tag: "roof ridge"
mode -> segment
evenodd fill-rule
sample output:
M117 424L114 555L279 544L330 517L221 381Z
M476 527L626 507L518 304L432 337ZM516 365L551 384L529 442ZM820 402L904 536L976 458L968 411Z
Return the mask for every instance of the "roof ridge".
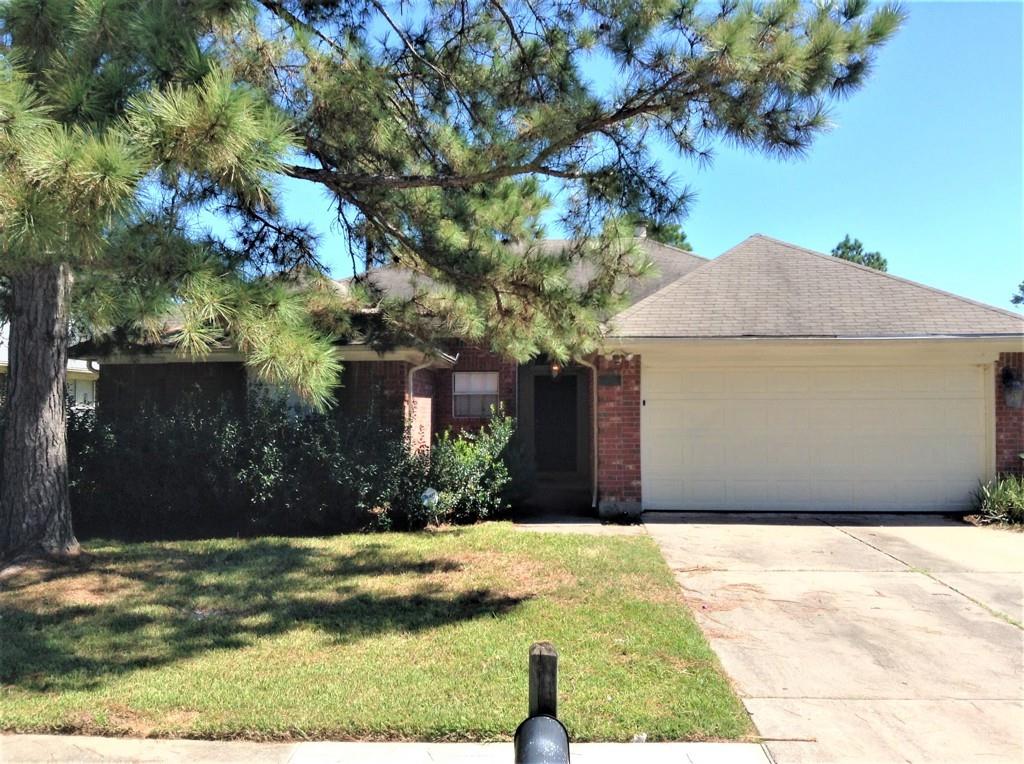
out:
M640 241L649 241L678 253L687 255L707 262L713 258L708 258L690 250L685 250L674 245L659 241L659 240L645 237Z
M705 263L662 287L650 295L635 303L613 317L615 319L624 317L649 301L653 304L656 298L665 298L669 289L677 285L705 269L709 265L719 262L736 251L746 242L758 237L771 239L761 234L753 234L713 258L703 258Z
M625 317L643 305L649 302L653 303L656 298L664 298L669 289L693 276L697 273L703 270L708 266L718 261L725 253L714 258L700 258L706 261L689 272L666 284L651 294L636 302L626 308L609 319L609 323L618 319Z
M882 277L927 290L934 293L953 298L962 302L994 312L1003 316L1024 321L1024 315L1013 311L984 303L913 280L863 265L759 233L756 233L718 257L722 257L751 239L759 238L808 254L824 259L837 265L855 268Z

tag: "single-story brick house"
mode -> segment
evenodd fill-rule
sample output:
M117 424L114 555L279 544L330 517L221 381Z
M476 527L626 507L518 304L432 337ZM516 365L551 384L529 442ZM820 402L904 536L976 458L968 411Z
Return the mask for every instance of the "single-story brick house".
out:
M661 274L634 286L629 307L611 320L603 352L553 374L547 361L519 364L478 348L452 343L433 356L406 347L380 354L366 347L339 347L346 369L338 400L341 411L375 411L407 419L420 446L443 429L481 426L491 404L500 403L516 418L523 447L541 479L584 487L602 513L636 512L641 509L742 510L943 511L966 508L979 482L1002 472L1021 472L1024 447L1024 316L756 234L711 261L646 239L641 242ZM98 391L99 409L115 409L148 393L170 400L184 386L241 398L247 389L243 360L227 348L198 363L166 353L105 357ZM372 273L382 288L401 289L401 273Z

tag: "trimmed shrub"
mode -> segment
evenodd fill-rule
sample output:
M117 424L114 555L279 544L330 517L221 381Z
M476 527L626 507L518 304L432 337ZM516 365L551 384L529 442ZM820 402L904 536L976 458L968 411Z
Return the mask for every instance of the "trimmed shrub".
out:
M511 482L511 474L504 460L514 429L513 420L506 416L495 416L487 427L482 428L478 433L464 433L454 437L447 431L437 439L431 452L429 476L431 484L439 493L438 505L443 516L452 522L473 522L493 516L506 508L504 492Z
M511 418L497 417L477 434L442 435L430 455L411 451L407 434L372 417L339 419L334 413L295 412L282 398L264 397L252 400L244 413L194 400L167 412L143 407L132 417L105 422L92 411L69 411L70 488L76 529L82 536L101 535L135 538L174 538L218 535L323 534L368 528L410 530L433 524L474 522L504 510L509 474L503 460L514 427ZM440 492L436 505L425 505L422 496L428 485Z
M506 495L513 479L506 461L510 456L515 422L508 416L495 414L487 425L477 432L443 433L436 438L429 455L422 452L411 456L412 468L403 500L389 503L389 511L376 512L375 525L385 529L408 529L443 523L468 523L477 522L499 514L511 507ZM429 489L436 494L433 501L425 501L425 493Z
M169 538L182 536L323 533L351 530L366 524L371 509L396 499L403 460L407 457L402 434L369 419L338 421L329 416L293 412L284 400L257 397L242 414L225 405L209 406L193 401L165 412L142 406L133 417L104 421L90 411L71 411L69 417L69 454L74 521L82 535L96 534Z
M975 495L977 516L982 522L1020 525L1024 523L1024 476L1007 475L996 479L980 486Z

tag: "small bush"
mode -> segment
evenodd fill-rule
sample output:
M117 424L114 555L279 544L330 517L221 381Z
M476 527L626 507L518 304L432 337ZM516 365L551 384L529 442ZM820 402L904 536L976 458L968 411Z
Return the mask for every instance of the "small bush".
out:
M403 500L390 503L391 511L379 513L375 519L378 527L393 529L414 528L443 523L473 523L495 516L510 507L506 495L513 479L506 461L509 457L515 422L509 417L497 413L487 425L477 432L443 433L437 437L429 454L420 453L413 456ZM424 502L423 494L429 487L437 492L435 503Z
M506 416L497 416L477 433L465 433L454 437L447 431L436 440L430 459L430 482L439 492L439 507L444 517L453 522L473 522L493 516L506 508L504 492L511 481L511 474L503 457L510 444L514 428L513 420Z
M975 495L977 513L980 520L985 523L1024 524L1024 477L1008 475L996 479L980 486Z

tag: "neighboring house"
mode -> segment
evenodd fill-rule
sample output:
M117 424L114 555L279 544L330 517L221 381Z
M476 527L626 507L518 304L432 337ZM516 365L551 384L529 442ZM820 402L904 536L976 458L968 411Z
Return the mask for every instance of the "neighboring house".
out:
M85 408L94 406L96 401L96 389L99 372L98 364L85 360L69 359L67 366L67 386L68 394L75 406ZM9 328L8 324L3 324L0 334L0 385L6 386L6 376L8 372L9 360Z
M603 353L558 372L542 359L521 365L478 348L452 343L433 356L407 348L379 354L365 347L339 347L346 365L338 402L342 412L376 411L408 421L420 446L445 427L474 428L484 424L491 405L500 403L515 417L526 454L547 484L587 486L602 513L632 513L643 509L909 511L966 509L979 482L1001 472L1021 472L1024 445L1024 416L1018 392L1024 378L1024 317L1019 315L756 234L712 261L646 240L641 242L662 272L658 278L635 284L631 305L611 321ZM106 357L99 388L100 409L124 407L147 395L169 401L186 388L243 399L247 388L242 358L224 349L197 364L163 350L153 354ZM408 289L408 275L390 268L370 275L382 289Z

